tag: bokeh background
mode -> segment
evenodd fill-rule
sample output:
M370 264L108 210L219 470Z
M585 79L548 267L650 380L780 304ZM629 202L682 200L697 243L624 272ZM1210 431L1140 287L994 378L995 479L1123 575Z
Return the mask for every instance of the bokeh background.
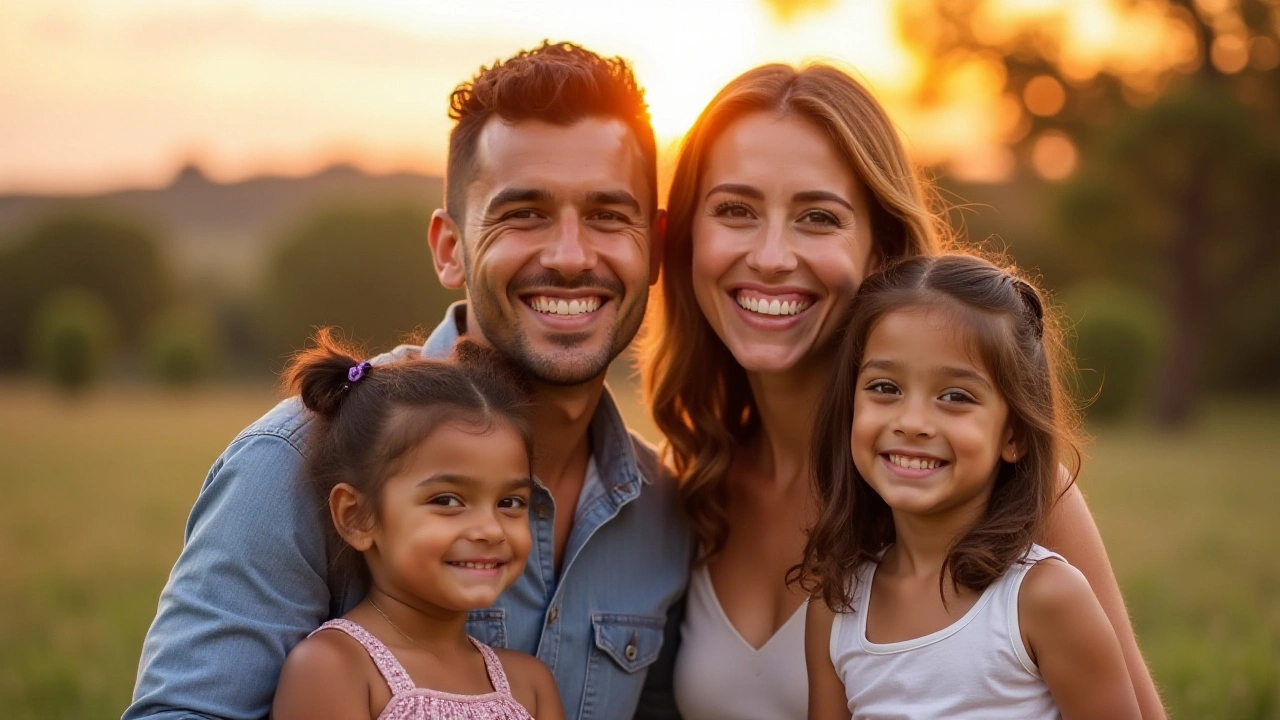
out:
M929 0L417 2L386 0L0 0L0 713L8 718L116 718L129 701L141 642L182 539L185 519L210 464L235 433L273 404L275 374L315 325L337 325L372 349L387 348L417 326L433 326L452 297L434 281L425 240L427 219L440 202L449 90L481 66L550 37L631 58L649 97L665 163L702 106L723 83L757 63L821 57L846 63L873 87L951 206L950 219L970 242L1005 251L1041 274L1072 321L1093 444L1080 480L1101 527L1145 652L1174 718L1280 718L1280 448L1280 0ZM630 366L619 361L611 379L621 397L636 396ZM644 410L632 399L628 417L652 435Z

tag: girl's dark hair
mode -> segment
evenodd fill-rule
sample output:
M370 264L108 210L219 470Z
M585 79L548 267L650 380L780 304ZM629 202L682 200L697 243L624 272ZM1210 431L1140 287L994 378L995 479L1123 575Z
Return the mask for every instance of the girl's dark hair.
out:
M366 501L360 507L368 519L377 518L381 486L399 469L408 452L442 423L459 423L485 432L502 423L516 430L524 442L532 476L532 441L528 418L529 386L517 369L496 352L465 339L456 343L452 359L436 360L416 356L367 367L356 381L348 374L363 362L363 353L336 338L328 328L318 330L311 347L295 354L284 373L283 383L288 393L298 393L317 424L308 445L305 473L326 508L331 490L342 482L354 487ZM364 572L364 567L330 526L331 579L339 579Z
M973 255L953 254L902 260L869 277L860 288L846 316L835 373L816 417L812 462L819 518L810 532L801 564L792 569L788 578L838 611L850 610L857 568L865 562L877 562L883 550L896 540L891 509L861 475L851 460L851 431L857 380L868 338L877 323L890 312L916 308L939 309L949 313L956 326L964 330L1007 405L1019 453L1014 463L1001 462L984 517L952 543L939 580L940 593L948 576L954 587L982 591L1022 558L1040 535L1051 507L1077 474L1081 460L1078 409L1069 401L1061 378L1072 370L1059 325L1035 288L1014 270Z

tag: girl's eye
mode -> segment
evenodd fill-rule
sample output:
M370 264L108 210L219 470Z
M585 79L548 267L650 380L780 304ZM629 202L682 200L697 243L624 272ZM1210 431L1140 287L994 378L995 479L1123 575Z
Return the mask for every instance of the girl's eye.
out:
M452 495L441 495L431 498L428 502L429 504L442 506L445 507L463 507L463 504L460 498Z
M969 394L960 390L948 390L939 397L945 402L958 403L971 403L975 402L974 398Z
M870 382L866 387L866 390L874 394L898 394L898 388L891 382L883 380Z
M839 218L829 211L820 209L810 209L801 214L799 218L800 222L813 225L833 226L839 226L840 222Z
M754 216L750 208L746 205L740 202L732 201L726 201L716 206L713 212L713 216L721 218L735 220L741 220L752 219Z
M516 496L510 496L500 500L498 506L503 509L525 509L528 505L528 500L522 497Z

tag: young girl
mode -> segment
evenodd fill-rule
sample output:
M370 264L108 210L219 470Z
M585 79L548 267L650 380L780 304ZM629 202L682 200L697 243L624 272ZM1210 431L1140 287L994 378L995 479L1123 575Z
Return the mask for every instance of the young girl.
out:
M1061 342L1036 290L1012 272L970 255L907 259L866 280L852 304L832 386L819 411L813 458L821 514L809 538L797 580L811 593L806 632L810 720L861 718L1139 718L1139 710L1116 636L1084 577L1059 557L1035 544L1050 506L1062 491L1063 462L1079 466L1073 413L1060 384Z
M316 416L307 468L325 498L340 541L363 556L357 568L369 583L367 597L344 617L327 623L292 650L283 668L271 714L276 720L329 718L562 720L563 712L551 673L537 659L518 653L492 649L465 635L468 610L487 607L520 576L532 544L527 510L532 487L529 429L523 414L524 394L482 348L459 344L455 363L416 359L371 367L321 330L315 347L294 357L285 382Z

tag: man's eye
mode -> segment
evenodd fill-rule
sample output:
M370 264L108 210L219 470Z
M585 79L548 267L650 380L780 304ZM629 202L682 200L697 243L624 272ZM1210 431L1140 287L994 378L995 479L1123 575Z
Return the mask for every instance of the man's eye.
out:
M532 209L519 209L507 213L504 219L511 220L527 220L536 219L538 215L537 211Z

